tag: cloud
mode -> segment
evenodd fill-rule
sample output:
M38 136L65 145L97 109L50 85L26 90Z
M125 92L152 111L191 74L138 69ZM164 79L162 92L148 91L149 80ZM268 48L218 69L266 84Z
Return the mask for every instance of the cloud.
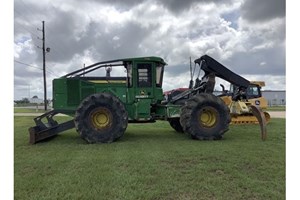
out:
M250 22L260 22L270 20L276 18L284 18L286 13L285 11L286 9L286 1L284 0L253 0L249 1L244 1L244 2L241 6L241 14L243 18Z
M159 4L161 4L173 13L176 14L180 14L183 12L185 12L192 8L196 8L203 7L209 4L212 4L220 6L221 5L232 5L232 2L235 0L184 0L186 1L178 0L163 0L157 1L159 0L155 1Z
M163 4L166 8L174 13L179 13L190 8L193 4L198 2L200 2L196 0L187 0L183 1L179 0L167 0L163 1L159 1L157 2ZM210 2L212 1L199 1L201 2L203 3L206 2Z

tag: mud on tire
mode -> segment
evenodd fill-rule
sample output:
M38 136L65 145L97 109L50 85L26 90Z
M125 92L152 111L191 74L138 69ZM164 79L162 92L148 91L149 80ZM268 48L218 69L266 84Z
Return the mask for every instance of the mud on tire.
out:
M76 111L74 120L76 129L80 136L89 143L109 143L114 141L122 137L127 127L128 123L128 115L126 110L122 102L116 97L111 94L107 93L101 93L97 94L94 94L87 97L83 100Z

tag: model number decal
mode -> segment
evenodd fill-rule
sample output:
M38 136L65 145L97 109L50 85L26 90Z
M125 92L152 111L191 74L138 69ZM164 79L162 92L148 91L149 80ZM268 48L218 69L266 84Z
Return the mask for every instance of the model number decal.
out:
M146 95L136 95L135 98L148 98L150 96Z

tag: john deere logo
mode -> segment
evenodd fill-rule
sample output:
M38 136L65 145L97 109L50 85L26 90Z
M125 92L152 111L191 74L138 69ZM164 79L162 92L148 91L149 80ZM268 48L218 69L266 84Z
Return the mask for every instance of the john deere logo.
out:
M260 101L258 100L256 100L255 103L255 105L260 105Z

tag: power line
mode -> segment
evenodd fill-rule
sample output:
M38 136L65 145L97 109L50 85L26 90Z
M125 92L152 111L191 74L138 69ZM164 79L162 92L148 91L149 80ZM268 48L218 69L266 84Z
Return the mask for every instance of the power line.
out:
M21 28L26 31L37 37L38 40L39 38L39 36L31 31L29 29L25 28L26 27L19 22L15 22L18 23L19 27L17 26L14 27L17 28ZM54 48L50 49L53 50L57 52L59 54L65 55L66 54L62 52L64 51L60 51L59 48L57 48L57 43L54 43L51 39L50 42L51 46L55 46L56 48ZM49 39L47 43L49 44ZM48 29L47 25L46 28ZM50 32L52 32L51 30ZM33 37L32 39L34 39Z
M34 34L37 38L39 36L28 29L24 27L26 26L24 26L19 22L14 21L17 23L20 23L18 24L19 26L20 27L15 26L16 29L16 27L19 28L19 27L26 31L32 34L33 36Z
M51 51L52 50L54 50L56 53L64 55L66 57L64 52L63 49L65 49L60 47L64 47L61 44L59 45L55 42L52 40L48 38L47 43L51 45L52 47ZM31 8L31 7L27 5L28 4L23 1L24 0L20 0L18 1L22 3L24 8L26 8L23 10L29 11L31 15L32 15L37 19L39 18ZM49 30L52 34L56 34L50 29L49 28L45 23L45 29L46 27L48 32ZM51 1L49 2L52 7L55 8L54 6L51 2ZM53 48L53 46L57 47L55 48ZM38 37L38 35L34 34L35 35ZM16 11L20 14L17 10ZM28 19L27 16L26 18Z
M22 12L20 12L16 9L16 5L14 9L17 13L18 13L19 17L24 20L24 18L28 22L33 21L31 20L27 20L29 19L28 17L29 15L34 16L35 19L37 19L41 17L37 15L36 14L35 10L30 7L32 6L22 0L18 0L19 5L23 7ZM52 37L47 37L47 45L48 43L51 47L51 51L52 50L58 55L63 55L64 57L68 57L65 52L66 52L65 46L51 38ZM47 32L49 32L53 35L57 34L56 33L56 31L52 31L45 23L45 28L47 28ZM39 37L39 36L31 31L24 27L24 25L20 24L23 27L21 28L29 32L37 37ZM47 3L53 8L56 8L52 3L51 1ZM32 26L34 25L29 25ZM18 23L20 23L19 21Z
M14 60L14 62L16 62L20 64L28 66L34 68L41 70L43 70L43 68L42 68L28 64L17 60ZM58 77L58 75L51 71L47 69L46 71L52 74L53 75Z
M35 29L36 29L34 26L29 23L30 22L33 20L30 20L26 17L28 16L21 13L23 12L19 12L15 7L14 9L15 13L19 13L18 14L21 19L25 19L25 22L29 22L27 23ZM17 21L15 20L14 20L15 22Z
M25 13L25 15L21 14L24 16L25 16L25 19L26 17L28 22L32 22L34 20L28 20L27 16L31 16L29 15L34 16L32 17L36 20L41 18L41 16L34 14L36 13L35 11L31 9L33 4L29 5L28 7L27 3L26 5L23 0L17 0L19 1L15 1L19 3L20 1L23 5L22 7L20 3L19 5L22 9L22 13ZM13 10L17 11L20 14L16 9ZM16 8L16 7L17 6L13 7Z
M31 65L20 61L14 60L14 62L18 62L17 63L25 65L31 67L41 70L43 69L36 66L33 66Z
M36 12L30 8L32 8L32 6L30 5L26 5L28 4L23 1L23 0L19 0L20 3L21 1L24 6L26 11L30 11L28 12L33 15L35 19L40 19L40 16L35 14Z

